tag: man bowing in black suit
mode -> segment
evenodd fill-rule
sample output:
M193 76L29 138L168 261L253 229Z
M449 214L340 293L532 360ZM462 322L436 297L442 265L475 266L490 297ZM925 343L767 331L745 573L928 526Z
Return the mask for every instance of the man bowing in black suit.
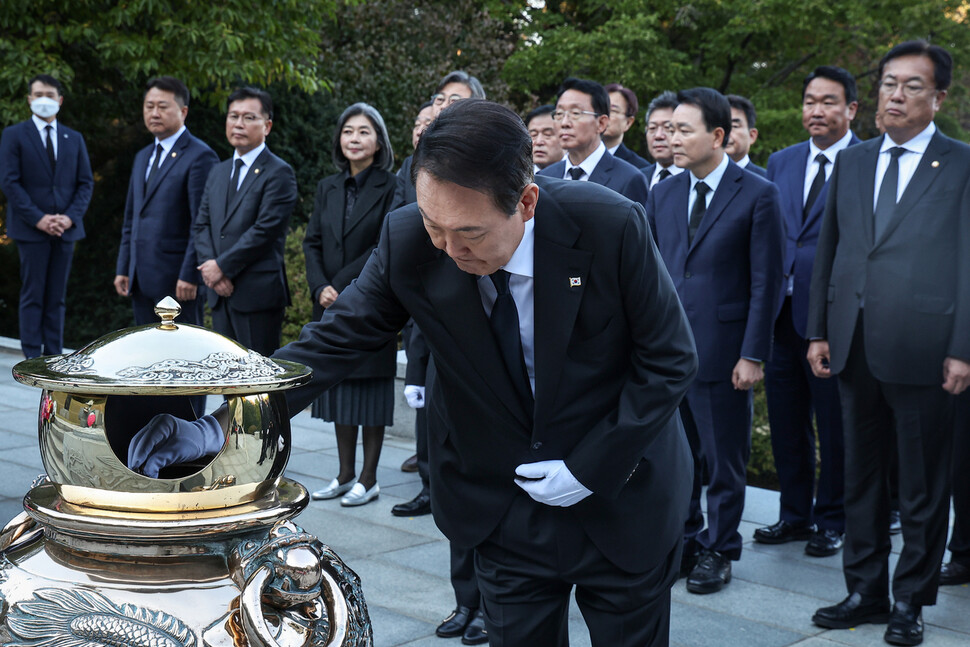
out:
M297 198L297 188L293 168L268 150L265 140L272 127L272 102L268 93L260 89L246 87L235 90L229 97L226 124L227 138L235 150L233 157L213 167L207 181L194 231L196 251L203 280L208 288L214 329L265 355L279 348L284 311L290 300L284 265L284 245L290 216Z
M864 622L889 623L884 638L890 644L913 645L922 642L921 606L935 604L948 523L949 468L954 397L970 383L970 186L970 148L939 133L933 119L946 95L952 73L952 58L943 48L917 40L896 45L879 63L879 112L886 135L841 151L831 175L810 290L808 359L818 377L838 376L843 408L846 474L845 487L846 536L842 562L849 596L837 605L818 609L812 621L825 628L848 628ZM899 501L904 542L892 580L893 608L889 607L890 501L887 476L894 459L893 446L899 455Z

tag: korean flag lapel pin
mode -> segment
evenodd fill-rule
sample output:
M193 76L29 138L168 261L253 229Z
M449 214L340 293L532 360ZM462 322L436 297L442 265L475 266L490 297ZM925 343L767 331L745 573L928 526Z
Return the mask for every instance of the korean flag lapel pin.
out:
M570 288L582 287L582 281L581 277L575 276L577 277L569 277L568 279Z

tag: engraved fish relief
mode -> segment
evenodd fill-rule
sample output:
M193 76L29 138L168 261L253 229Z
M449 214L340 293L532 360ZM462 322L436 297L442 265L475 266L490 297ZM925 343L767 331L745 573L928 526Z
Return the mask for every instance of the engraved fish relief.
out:
M33 599L14 604L7 618L7 624L12 634L12 642L6 643L6 647L196 647L197 641L193 631L177 618L160 611L154 611L129 604L118 606L99 593L92 591L45 588L36 590Z

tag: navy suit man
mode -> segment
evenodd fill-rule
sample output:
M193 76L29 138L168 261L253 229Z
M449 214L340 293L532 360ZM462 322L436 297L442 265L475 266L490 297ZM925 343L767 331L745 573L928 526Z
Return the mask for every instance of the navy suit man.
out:
M695 479L687 524L682 571L688 574L687 590L699 594L718 592L731 580L731 561L741 558L742 540L738 530L743 509L752 415L752 386L763 378L761 363L769 358L773 323L782 283L783 228L776 185L736 166L727 156L723 146L732 129L728 99L711 88L697 88L678 93L679 104L672 114L674 163L690 171L658 184L651 191L646 214L689 320L698 352L698 374L680 410L693 451ZM706 529L700 506L702 464L709 476Z
M879 64L879 113L885 136L842 150L831 175L811 283L807 337L811 340L808 355L814 373L821 377L838 376L844 422L846 531L842 562L848 596L836 605L818 609L812 622L826 628L848 628L864 622L888 623L884 638L891 644L914 645L923 641L922 606L935 604L948 522L954 398L970 384L970 177L970 147L941 134L933 123L952 79L952 58L944 48L921 41L908 41L891 49ZM903 546L890 580L890 500L888 473L897 465ZM890 581L894 604L890 612Z
M844 69L821 65L806 77L803 86L802 123L812 138L771 155L768 165L768 178L778 186L786 225L785 274L781 305L776 318L772 357L766 366L765 383L773 453L781 490L779 521L754 532L755 541L771 544L808 539L806 554L822 557L835 554L842 548L845 520L843 505L844 475L842 417L837 383L814 376L807 360L808 341L806 335L810 283L830 175L838 152L860 141L849 129L858 107L855 79ZM816 480L816 429L820 461Z
M588 80L568 78L562 84L553 117L560 125L560 141L568 157L543 169L538 175L567 179L589 181L606 186L633 201L645 204L648 190L645 177L636 167L609 154L601 138L609 123L610 106L608 94L601 84Z
M755 164L751 160L749 154L751 146L757 141L759 132L756 126L756 111L752 102L744 96L731 94L726 96L731 107L732 125L731 137L727 144L725 149L730 158L742 168L767 178L766 169Z
M218 158L213 150L187 130L184 123L188 110L189 90L180 80L170 77L157 77L148 82L143 100L143 116L146 128L155 136L154 142L136 154L129 185L114 284L117 294L131 297L135 323L139 325L155 322L154 305L166 296L174 296L183 309L179 319L185 323L201 325L203 320L203 302L198 290L201 280L198 269L192 230L198 211L207 177Z
M16 241L20 258L21 288L19 307L19 323L22 351L27 358L62 353L62 347L66 291L75 242L84 238L83 218L93 193L93 177L84 139L79 133L59 123L55 118L63 101L63 88L56 79L48 75L39 75L30 80L28 100L33 115L29 120L7 127L0 138L0 185L7 199L7 236Z
M610 102L609 124L601 137L608 150L612 155L629 163L640 170L650 165L648 161L629 148L624 143L624 135L632 126L635 122L639 107L637 96L633 91L618 83L612 83L605 86Z
M656 161L640 170L646 177L649 189L653 188L658 182L680 173L684 170L673 163L673 154L670 148L670 137L672 133L671 117L678 104L676 93L669 91L665 91L652 99L647 108L645 136L648 154Z
M226 124L227 138L235 150L233 157L214 166L207 180L194 230L196 250L202 277L208 290L214 329L265 355L279 348L284 311L290 300L284 265L284 246L290 217L297 198L296 178L292 167L268 150L264 141L272 126L272 100L267 92L254 88L239 88L229 96Z

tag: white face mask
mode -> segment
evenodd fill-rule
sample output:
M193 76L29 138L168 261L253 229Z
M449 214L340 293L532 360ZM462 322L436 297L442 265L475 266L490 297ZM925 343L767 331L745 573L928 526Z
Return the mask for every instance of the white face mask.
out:
M47 97L41 97L32 101L30 104L31 111L40 118L45 119L49 118L57 114L60 106L59 102L54 99Z

